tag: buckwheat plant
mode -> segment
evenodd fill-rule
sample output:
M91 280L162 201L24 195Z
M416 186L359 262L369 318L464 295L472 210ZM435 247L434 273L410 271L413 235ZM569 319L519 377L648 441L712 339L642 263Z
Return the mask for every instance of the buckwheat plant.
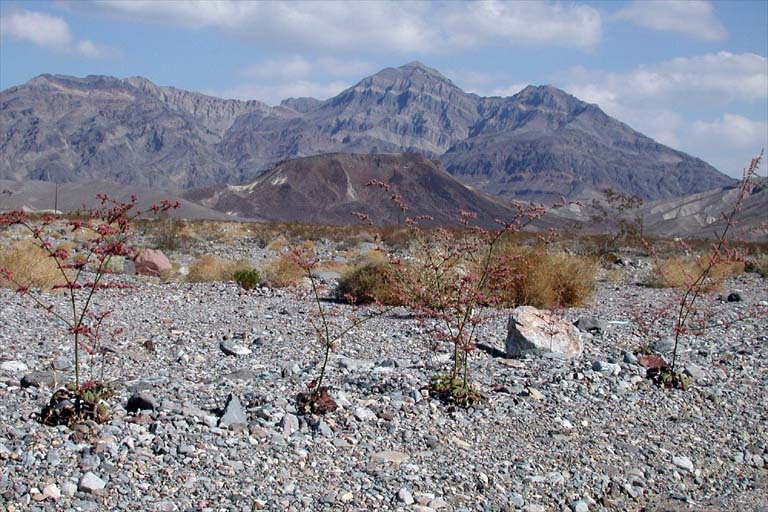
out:
M105 276L110 273L110 260L119 257L130 257L132 253L127 244L132 221L142 213L135 208L137 198L133 195L128 202L120 202L99 194L100 206L92 209L83 209L68 215L46 215L36 220L24 211L13 211L0 214L0 229L16 225L22 226L30 235L33 241L54 261L60 280L53 288L65 291L65 307L57 307L43 291L21 283L15 279L12 270L0 267L0 276L15 285L18 293L27 297L41 310L57 319L65 328L73 340L75 380L72 391L77 399L86 391L93 393L94 383L90 382L81 385L81 349L92 355L100 354L99 341L109 312L92 313L93 300L97 291L107 288L123 288L128 286L124 283L105 280ZM178 207L178 202L164 201L150 209L156 214ZM69 249L57 240L62 227L66 228L73 248Z
M696 270L692 271L681 270L685 275L685 287L670 309L665 305L663 309L652 316L653 321L665 318L671 319L674 343L671 362L668 366L664 363L657 368L649 368L649 377L659 384L668 387L687 388L689 384L688 379L677 371L677 366L680 344L684 336L694 336L702 334L709 325L710 316L699 307L699 300L708 288L708 281L715 268L722 264L744 261L745 255L730 246L731 231L737 223L736 218L753 187L763 156L762 150L744 171L737 196L731 209L722 213L723 225L720 231L715 233L715 240L707 254L699 258ZM643 241L652 256L658 263L659 259L652 245ZM693 251L685 242L681 241L684 251L689 252ZM641 326L642 330L649 332L651 325ZM764 315L766 311L759 309L755 314Z
M314 331L317 340L322 348L322 356L318 377L308 384L309 392L298 394L297 403L299 411L306 414L324 414L336 409L337 405L330 396L328 387L324 386L329 361L331 355L343 338L365 323L390 311L392 307L386 307L376 304L372 307L355 307L345 318L330 309L324 299L327 294L319 282L315 272L320 262L314 251L311 247L300 246L289 248L288 257L300 267L305 277L310 282L310 288L307 294L315 307L315 311L308 317Z
M501 290L511 279L509 261L497 253L498 246L504 237L520 232L529 224L547 213L548 209L537 205L512 204L515 213L510 220L496 220L498 227L493 230L474 225L475 213L464 211L458 213L459 229L425 229L419 222L432 219L428 217L406 217L405 222L417 247L413 256L401 263L404 269L399 284L402 303L413 309L420 318L425 320L434 348L445 342L452 348L451 366L448 375L434 375L429 390L442 399L467 407L480 398L480 393L470 384L469 355L476 347L479 326L500 313L492 307L501 303ZM389 194L390 198L405 214L408 209L400 195L387 184L379 181L372 181L367 185L378 187ZM555 208L566 204L564 198ZM365 215L357 214L361 218L368 220Z

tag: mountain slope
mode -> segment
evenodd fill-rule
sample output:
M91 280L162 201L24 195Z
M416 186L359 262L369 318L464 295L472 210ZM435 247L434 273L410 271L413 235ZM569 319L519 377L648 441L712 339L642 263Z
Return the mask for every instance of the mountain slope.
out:
M573 198L591 198L607 187L650 200L683 195L729 185L733 181L704 162L659 144L607 115L596 107L552 87L529 87L509 98L483 98L463 91L437 71L415 61L397 68L386 68L326 101L303 98L285 100L278 108L256 101L225 100L169 87L160 87L141 77L122 79L98 76L79 78L45 75L0 93L0 178L69 181L101 179L123 183L178 189L250 181L276 163L287 159L336 152L361 153L417 152L432 158L440 158L447 170L466 184L505 198L545 201L564 195Z
M473 127L469 137L450 148L441 158L447 169L466 183L495 195L549 202L561 196L583 198L600 197L600 191L608 187L647 199L667 198L726 185L732 181L704 162L662 145L610 117L595 105L588 104L553 87L545 86L529 86L519 93L490 108L482 121Z
M242 217L287 222L346 224L358 222L351 212L366 213L377 224L402 224L405 217L386 193L377 187L366 185L372 180L379 180L390 184L408 206L407 216L429 215L434 219L425 225L456 225L460 209L476 212L478 224L486 226L495 225L495 218L508 218L513 214L510 210L493 200L466 188L444 171L439 164L419 154L407 153L403 154L329 154L286 161L248 184L190 191L185 194L186 198L213 209Z

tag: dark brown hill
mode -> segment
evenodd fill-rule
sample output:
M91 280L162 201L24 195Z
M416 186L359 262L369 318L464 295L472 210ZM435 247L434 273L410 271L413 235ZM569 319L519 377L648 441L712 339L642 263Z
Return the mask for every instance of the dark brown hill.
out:
M512 211L492 199L468 189L443 170L439 164L419 154L407 153L403 154L331 154L292 160L280 164L251 183L235 186L190 191L184 196L209 208L243 217L262 219L273 221L333 224L348 224L358 222L351 212L366 213L377 224L398 225L405 221L399 209L380 188L365 186L373 179L390 184L409 207L408 216L430 215L435 220L424 224L448 226L457 224L459 210L476 212L478 224L492 227L496 218L510 218Z

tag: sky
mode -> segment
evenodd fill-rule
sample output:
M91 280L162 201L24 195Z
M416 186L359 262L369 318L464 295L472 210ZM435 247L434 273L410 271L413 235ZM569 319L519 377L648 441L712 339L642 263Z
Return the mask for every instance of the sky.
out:
M226 98L256 99L274 106L287 97L310 96L325 100L385 67L395 67L416 60L440 71L462 89L482 95L510 96L529 84L554 85L589 103L596 103L610 115L662 143L705 160L727 174L738 177L751 158L768 144L768 0L659 0L582 2L514 1L482 1L468 2L368 1L126 0L0 0L0 91L21 84L40 74L142 76L156 83Z

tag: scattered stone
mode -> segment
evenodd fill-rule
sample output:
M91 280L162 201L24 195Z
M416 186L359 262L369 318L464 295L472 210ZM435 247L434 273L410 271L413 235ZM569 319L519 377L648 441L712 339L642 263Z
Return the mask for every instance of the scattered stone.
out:
M666 337L656 341L651 347L654 352L661 354L671 353L674 349L675 345L675 340L671 337Z
M638 360L637 356L633 353L629 351L623 351L622 354L622 360L627 364L637 364Z
M91 493L105 488L106 482L99 477L95 474L89 471L82 476L80 480L78 485L78 489L82 491Z
M287 413L282 417L281 422L282 433L283 437L288 438L295 432L299 430L299 421L297 416L291 413Z
M34 371L24 376L20 382L21 387L43 387L54 388L63 383L57 372L51 371Z
M732 292L727 295L726 300L728 302L740 302L742 301L742 297L740 293L736 292Z
M653 368L658 369L666 367L668 365L665 359L659 356L653 355L643 355L638 359L638 363L642 366L646 368Z
M531 387L527 387L527 393L529 397L535 400L540 401L546 399L545 395L535 388Z
M518 357L528 354L554 353L569 358L579 357L583 351L583 346L578 329L572 324L549 312L529 306L521 306L514 309L508 320L508 334L505 345L506 353L509 357Z
M218 426L221 428L228 428L234 426L240 425L244 426L247 425L247 417L239 398L233 394L229 394L221 417L218 421Z
M172 265L168 259L162 251L155 249L143 249L136 257L134 261L134 269L136 274L158 277L172 270Z
M616 363L611 363L603 361L597 360L593 362L592 369L596 371L606 375L619 375L621 372L621 368L620 364Z
M589 507L588 503L584 500L577 500L571 504L571 508L573 512L587 512L589 511Z
M44 497L49 498L54 500L58 500L61 496L61 492L58 486L54 483L52 483L43 488L42 493Z
M674 456L672 460L673 464L676 466L689 472L694 472L694 465L690 458L683 456Z
M67 481L61 485L61 491L64 496L70 497L74 496L77 491L77 486L73 482Z
M690 363L685 366L684 370L684 374L690 377L695 381L701 381L705 379L706 375L704 369L697 365L692 363Z
M126 407L126 411L130 413L141 411L155 411L159 409L159 404L152 394L145 391L134 392L128 400Z
M221 341L219 345L220 348L223 353L229 356L243 356L248 355L252 353L252 351L244 346L235 344L228 341Z
M10 360L12 361L5 361L0 364L0 370L13 373L24 372L29 370L28 366L24 363L20 361Z
M588 332L595 335L601 335L608 330L608 323L593 316L582 316L574 324L581 332Z
M372 462L391 463L397 466L406 461L411 457L403 452L387 450L374 453L371 457Z
M414 499L410 491L405 488L401 488L397 494L398 500L406 505L406 506L414 504Z
M55 358L52 362L52 369L58 371L65 371L71 368L73 363L71 358L62 356Z

